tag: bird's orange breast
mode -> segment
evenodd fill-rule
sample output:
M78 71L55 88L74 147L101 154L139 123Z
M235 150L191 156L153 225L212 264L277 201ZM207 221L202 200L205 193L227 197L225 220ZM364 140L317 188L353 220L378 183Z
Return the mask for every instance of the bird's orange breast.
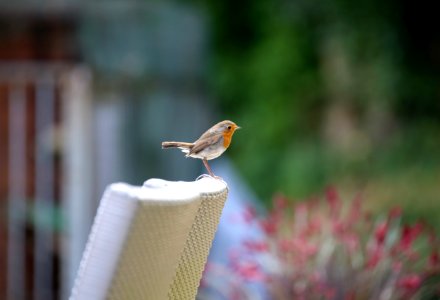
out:
M227 132L223 133L223 146L226 148L228 148L231 142L232 138L233 132Z

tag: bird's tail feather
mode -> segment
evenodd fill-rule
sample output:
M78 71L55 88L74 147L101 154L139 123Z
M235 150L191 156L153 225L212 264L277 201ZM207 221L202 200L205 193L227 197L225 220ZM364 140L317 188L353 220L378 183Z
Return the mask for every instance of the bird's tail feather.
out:
M170 148L179 148L183 150L184 149L190 149L193 145L193 143L177 142L172 141L168 142L162 142L162 147L163 149Z

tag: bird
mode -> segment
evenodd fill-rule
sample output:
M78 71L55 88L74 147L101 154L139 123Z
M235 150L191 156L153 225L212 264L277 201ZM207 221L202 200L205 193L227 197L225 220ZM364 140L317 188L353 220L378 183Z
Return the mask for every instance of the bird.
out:
M216 178L220 178L214 175L208 163L208 161L216 158L223 154L230 145L234 132L241 127L229 120L224 120L214 125L204 133L194 143L184 142L168 141L162 142L162 149L175 148L179 148L182 152L186 153L186 157L190 157L200 159L202 160L210 176Z

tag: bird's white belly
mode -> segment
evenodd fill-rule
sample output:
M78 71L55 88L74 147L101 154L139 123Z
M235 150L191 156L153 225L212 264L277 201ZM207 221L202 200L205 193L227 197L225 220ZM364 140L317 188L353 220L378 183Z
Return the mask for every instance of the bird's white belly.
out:
M220 156L226 149L225 147L216 145L212 145L214 146L210 146L195 154L188 155L191 157L195 158L211 160L216 158Z

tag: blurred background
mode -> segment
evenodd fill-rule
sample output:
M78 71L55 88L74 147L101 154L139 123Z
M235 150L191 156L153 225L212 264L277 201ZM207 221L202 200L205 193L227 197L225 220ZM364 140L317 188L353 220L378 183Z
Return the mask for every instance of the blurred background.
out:
M407 220L422 218L440 229L440 23L432 1L273 0L215 1L106 1L56 0L39 2L31 0L10 1L2 0L0 4L0 212L0 299L65 299L69 293L100 197L107 184L120 180L139 185L150 176L172 180L193 180L204 170L201 162L185 158L179 151L162 151L159 143L164 140L192 141L213 124L224 119L231 119L244 128L235 135L231 147L213 168L224 162L264 206L277 191L297 200L321 193L326 186L333 185L346 195L363 194L370 208L378 212L397 205L403 207Z

